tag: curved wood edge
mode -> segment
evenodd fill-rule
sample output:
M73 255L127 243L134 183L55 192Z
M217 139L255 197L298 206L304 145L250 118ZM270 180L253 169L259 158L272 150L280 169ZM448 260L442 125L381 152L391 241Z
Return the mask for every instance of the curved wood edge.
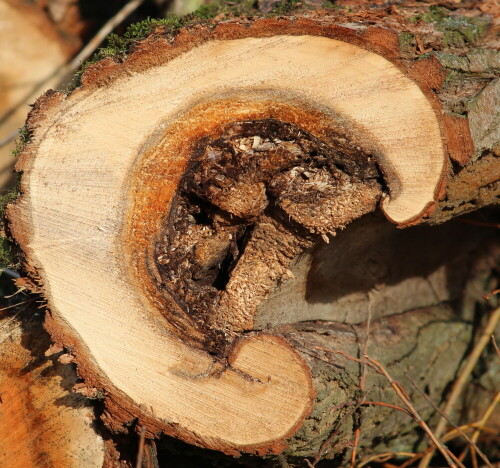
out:
M299 353L292 349L290 344L286 339L276 335L266 334L250 335L237 341L231 351L228 364L232 365L237 358L241 347L249 340L257 336L269 339L290 349L301 366L310 383L309 388L309 406L304 409L303 416L288 431L280 440L261 444L234 446L221 439L204 437L175 424L163 423L146 412L148 408L141 408L124 393L116 389L114 385L96 371L96 366L87 359L80 358L89 355L77 335L62 327L49 312L46 317L44 327L49 333L55 345L69 349L74 357L73 361L77 366L78 373L85 381L85 390L91 393L98 389L104 389L104 399L105 409L101 417L105 424L112 432L119 433L127 432L133 422L137 432L141 426L146 428L146 437L155 438L163 434L179 438L190 444L213 450L217 450L229 455L238 456L245 452L262 456L281 453L288 447L287 440L299 430L304 420L311 412L316 393L313 386L311 371Z
M9 234L22 249L23 261L23 267L29 279L24 286L28 287L33 293L38 294L43 290L43 284L32 261L32 256L29 250L27 240L31 234L31 220L27 218L26 210L22 210L21 206L24 202L23 195L28 189L28 185L26 177L21 177L19 189L20 195L15 201L6 207L6 218L8 222L6 227ZM36 101L28 116L25 126L30 135L31 135L41 127L45 121L49 121L57 112L57 106L65 97L64 93L49 90ZM38 135L32 137L30 141L19 155L15 167L15 171L23 174L29 172L34 160L34 153L37 147Z
M334 24L335 17L323 17L312 12L309 16L250 19L237 19L221 23L199 24L185 27L178 32L173 40L163 36L159 30L135 46L133 50L121 64L109 57L89 67L82 76L82 86L74 91L76 93L97 87L107 86L115 80L132 72L139 72L162 64L208 41L215 40L240 39L251 37L267 37L275 35L302 35L321 36L339 40L353 44L378 54L388 60L418 85L430 103L438 118L444 147L450 159L463 165L469 162L473 153L474 146L469 129L467 119L446 114L438 94L446 78L446 71L434 55L415 61L408 60L401 55L397 31L370 25L362 30ZM444 197L451 167L451 162L442 169L441 181L435 192L435 202ZM418 216L398 226L403 227L417 224L432 215L436 204L431 204Z

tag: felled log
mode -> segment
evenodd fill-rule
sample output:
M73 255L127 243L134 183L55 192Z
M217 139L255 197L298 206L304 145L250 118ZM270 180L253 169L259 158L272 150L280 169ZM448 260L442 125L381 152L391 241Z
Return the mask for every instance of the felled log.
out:
M13 468L42 467L94 468L102 466L107 452L101 436L96 433L93 426L94 412L91 402L82 395L71 391L77 377L73 367L62 363L62 349L47 352L50 348L50 338L42 326L42 315L32 304L32 300L16 309L1 311L0 323L0 465Z
M330 454L344 450L359 423L352 408L367 396L359 389L359 355L367 338L369 351L399 379L409 372L439 402L455 375L474 335L469 316L455 305L465 298L464 286L478 280L484 290L492 283L470 273L473 263L496 255L492 230L452 223L443 227L413 226L439 223L499 201L499 178L495 64L491 19L472 9L463 16L443 10L403 7L324 11L277 18L246 18L191 24L177 31L160 27L121 57L104 59L85 70L81 87L68 94L49 92L37 102L26 124L32 136L16 166L22 173L21 196L9 210L10 230L23 251L33 288L45 297L49 310L45 325L55 344L69 349L90 394L106 395L104 420L112 431L125 431L134 421L152 437L165 432L190 443L235 455L246 453L318 456L335 428L339 433ZM387 409L371 408L364 413L364 446L415 442L412 419ZM370 373L366 385L384 402L397 402L388 382ZM446 246L454 238L455 256L442 256L437 246ZM396 246L370 257L389 237ZM433 408L422 408L422 417L432 417ZM365 336L369 314L372 320L369 338ZM366 262L366 277L355 267ZM424 401L416 390L411 392L415 402Z

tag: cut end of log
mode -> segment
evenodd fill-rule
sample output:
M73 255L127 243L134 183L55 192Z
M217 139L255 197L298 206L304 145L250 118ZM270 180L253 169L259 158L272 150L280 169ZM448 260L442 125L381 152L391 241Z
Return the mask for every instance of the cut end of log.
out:
M52 314L51 331L61 344L73 346L82 375L95 387L104 389L128 416L143 419L153 433L163 431L197 444L230 452L280 452L311 411L314 395L310 369L285 338L252 331L257 308L290 273L289 263L305 249L332 236L354 220L381 207L386 216L402 227L426 215L441 187L446 160L435 110L418 85L386 58L345 41L296 32L291 21L281 34L267 38L260 28L244 33L225 24L199 34L192 42L198 47L158 40L154 45L146 43L121 66L138 72L110 78L105 86L86 85L69 96L48 100L31 117L35 134L21 161L23 196L10 211L13 232L40 280Z

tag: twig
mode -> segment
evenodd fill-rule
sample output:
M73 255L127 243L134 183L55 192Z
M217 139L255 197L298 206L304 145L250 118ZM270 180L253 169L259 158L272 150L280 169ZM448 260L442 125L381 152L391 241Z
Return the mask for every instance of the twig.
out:
M479 437L488 420L493 412L495 408L500 401L500 392L498 392L495 397L486 410L481 419L478 423L478 426L475 431L471 437L471 440L474 444L471 449L474 452L475 451L483 458L481 455L482 452L479 450L476 444ZM468 445L458 459L463 460L467 454L469 447ZM489 462L487 466L492 466Z
M366 324L365 339L362 354L363 357L368 354L368 346L370 331L371 320L372 316L371 311L371 297L369 291L368 296L369 300L368 307L368 315ZM354 468L357 454L357 448L359 444L360 432L360 426L355 429L354 441L351 456L350 467ZM361 372L359 389L362 393L365 389L366 377L367 369L366 362L361 364Z
M342 425L346 421L348 417L352 416L355 412L361 405L363 400L366 395L366 393L355 406L352 410L347 412L342 416L337 425L330 435L321 445L319 450L311 464L314 468L318 462L331 444L333 440L338 434Z
M412 417L411 413L407 410L399 406L383 402L375 401L362 401L361 406L380 406L393 409L404 413L411 417ZM337 410L357 404L357 401L351 401L353 402L348 402L337 405L331 408L330 411Z
M471 453L471 457L472 463L473 468L479 468L478 466L476 454L474 450L474 448Z
M39 82L18 102L4 115L0 119L0 123L19 109L36 91L40 92L43 91L48 82L54 80L59 85L67 75L74 73L81 65L85 61L93 54L108 34L142 4L145 0L133 0L128 3L103 25L101 29L96 34L78 54L68 63L57 68L54 72L47 76ZM0 142L0 147L5 145L17 137L18 131L8 136Z
M463 437L472 448L476 450L485 463L489 468L493 468L490 462L487 457L477 446L474 440L468 437L461 429L461 428L452 423L448 416L444 413L439 408L432 400L417 384L410 376L405 373L405 376L412 384L423 396L427 401L439 415L443 418ZM461 462L464 458L458 457Z
M75 70L80 67L81 63L88 59L102 42L108 34L109 34L143 3L144 0L133 0L128 3L103 25L97 33L67 66L67 73Z
M346 358L347 359L358 363L367 365L375 369L377 368L370 363L365 360L356 358L342 351L338 350L333 350L325 347L319 346L312 346L311 349L315 349L327 352L333 354L338 354Z
M440 441L445 442L452 440L457 437L461 435L460 431L464 432L471 431L479 427L479 420L478 422L466 424L459 427L451 430L444 435ZM496 435L498 433L493 429L486 426L482 428L484 432L489 432Z
M351 456L350 464L350 468L354 468L355 466L356 457L357 453L357 448L359 443L360 429L358 426L355 430L353 446Z
M373 461L385 462L396 456L413 457L417 454L409 452L388 452L386 453L382 453L370 456L357 465L357 468L361 468L369 463Z
M412 458L403 463L399 468L407 468L407 467L412 465L413 463L422 458L428 453L430 452L430 450L434 447L431 447L426 450L422 452L417 454Z
M452 452L448 450L447 452L448 454L455 463L460 467L465 468L465 467L457 457Z
M389 403L381 402L375 401L377 402L367 401L363 401L362 404L364 406L381 406L397 410L406 414L411 417L411 413L407 410L399 406L390 404Z
M500 350L496 342L494 335L492 333L491 337L492 343L494 347L498 357L500 360Z
M470 431L477 427L478 427L479 423L477 422L460 426L459 428L453 429L444 435L441 439L442 442L447 442L461 435L459 430L464 431ZM429 447L429 448L417 454L412 458L403 463L399 468L406 468L411 465L416 461L420 459L430 452L435 447ZM483 429L495 434L498 432L494 430L485 426Z
M16 130L7 135L4 139L0 140L0 148L7 145L17 137L19 133L19 131L17 128Z
M2 328L6 328L21 314L25 312L28 306L33 300L32 299L30 300L22 302L24 303L19 303L12 306L12 307L17 306L24 304L24 307L22 308L13 315L9 320L3 321L0 324L0 331L2 331ZM0 345L8 339L9 335L10 334L6 334L5 336L4 334L4 338L1 342L0 340ZM3 335L3 333L0 333L1 334Z
M400 406L392 405L389 403L385 403L382 401L364 401L360 404L363 406L382 406L386 408L389 408L394 409L397 411L401 411L401 413L404 413L411 417L411 413Z
M451 415L452 410L462 391L464 386L469 378L471 373L495 329L500 319L500 308L496 308L492 313L480 338L469 357L465 365L454 384L450 395L442 412L447 416ZM435 435L437 439L441 438L445 430L447 419L441 418L435 430ZM435 450L433 450L425 456L419 464L419 468L427 468Z
M9 309L14 308L21 305L31 302L33 302L34 299L28 299L28 300L8 306L1 308L0 307L0 312L2 312Z
M140 438L138 452L136 464L136 468L141 468L143 463L144 455L144 448L146 431L146 427L142 425L140 432Z
M398 397L402 400L416 421L425 432L446 460L448 464L451 468L456 468L457 464L451 458L448 451L441 445L437 438L432 432L428 426L415 409L399 383L394 380L386 371L382 364L366 355L364 357L373 364L388 381L390 383ZM464 466L459 463L458 466Z
M495 289L490 293L483 296L484 299L487 300L491 298L493 296L500 293L500 289Z
M145 457L144 462L145 468L160 468L157 456L157 451L155 442L152 440L148 440L150 441L145 442Z

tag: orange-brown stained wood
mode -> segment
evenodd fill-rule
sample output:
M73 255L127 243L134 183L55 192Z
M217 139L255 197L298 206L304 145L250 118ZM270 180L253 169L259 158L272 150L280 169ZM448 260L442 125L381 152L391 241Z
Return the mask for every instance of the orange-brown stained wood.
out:
M150 274L156 267L152 258L153 252L149 247L151 240L157 238L167 218L175 192L188 163L195 144L203 137L218 138L224 127L235 121L247 121L268 118L291 123L325 141L329 140L329 133L336 132L342 134L357 145L363 146L362 139L353 134L356 130L343 128L342 124L317 111L308 108L304 102L301 108L295 103L279 102L255 94L251 97L234 95L231 99L209 100L194 107L175 121L161 137L161 141L143 154L130 177L132 181L129 198L134 200L134 204L129 208L125 234L125 252L130 263L143 288L151 295L151 302L163 304L170 317L169 325L173 325L194 343L198 343L202 338L185 317L174 312L179 306L163 294L159 294L157 287L159 273ZM142 256L143 252L148 252L150 258L145 263Z
M44 357L44 350L50 342L47 333L43 330L39 318L28 318L25 313L21 323L14 315L0 319L0 466L11 468L101 468L104 458L104 448L103 441L93 428L94 412L88 400L72 392L71 388L76 379L74 367L57 363L57 357L48 358ZM34 314L36 309L29 311Z
M470 160L471 155L474 153L474 147L471 136L467 118L459 116L445 115L443 117L443 126L446 131L448 148L455 151L449 153L451 158L462 166L465 166Z

